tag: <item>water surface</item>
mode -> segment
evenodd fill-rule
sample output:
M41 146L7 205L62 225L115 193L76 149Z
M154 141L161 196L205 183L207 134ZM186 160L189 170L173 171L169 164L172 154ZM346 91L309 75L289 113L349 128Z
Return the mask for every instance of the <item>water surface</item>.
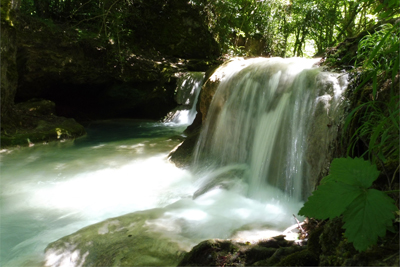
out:
M167 125L161 123L125 120L95 122L88 126L87 135L72 141L56 142L45 145L36 143L34 147L9 150L3 150L1 154L1 184L0 193L1 215L0 250L1 266L19 266L23 264L28 266L41 259L43 251L47 244L90 224L112 217L139 210L165 206L182 197L180 190L172 190L173 184L182 179L190 180L188 172L179 169L167 161L167 154L180 142L179 137L186 125Z

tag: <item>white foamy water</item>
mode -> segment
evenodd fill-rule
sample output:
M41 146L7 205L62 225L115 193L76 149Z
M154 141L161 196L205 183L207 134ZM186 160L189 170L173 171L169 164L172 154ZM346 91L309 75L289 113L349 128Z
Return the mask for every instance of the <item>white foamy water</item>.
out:
M254 241L279 234L295 222L292 215L296 213L311 190L311 186L323 165L329 143L335 136L336 114L346 82L337 74L323 72L314 66L317 60L272 58L268 59L234 60L218 70L211 78L220 80L195 151L195 161L189 170L179 169L167 160L167 154L181 141L176 137L183 132L186 124L119 121L98 122L89 126L87 136L76 140L1 152L1 187L0 191L1 217L1 266L37 266L45 262L49 266L81 266L92 254L90 241L78 251L79 234L71 240L61 239L59 247L49 247L45 257L44 250L47 245L86 226L111 218L138 211L144 212L131 214L127 223L123 217L107 220L97 229L100 236L110 233L112 225L115 233L124 229L139 238L144 234L152 247L156 243L160 256L170 243L164 241L165 237L185 251L204 239L229 238L245 241ZM143 266L149 258L145 251L133 250L129 252L138 256ZM150 259L157 262L154 252Z
M88 136L76 140L18 149L1 153L1 219L0 224L1 266L40 266L44 260L44 250L49 243L89 225L131 212L147 210L154 208L164 208L165 212L145 224L152 229L165 233L182 243L182 247L188 249L199 241L209 238L229 238L236 234L240 228L250 224L258 228L265 226L281 230L293 223L291 214L299 209L298 203L292 206L272 200L264 201L253 200L243 195L242 188L247 186L240 181L233 180L234 185L230 190L215 188L192 200L193 193L199 189L199 183L203 177L193 177L190 171L177 168L167 160L168 152L180 142L172 137L181 133L184 128L174 127L157 123L147 123L130 121L96 122L88 128Z

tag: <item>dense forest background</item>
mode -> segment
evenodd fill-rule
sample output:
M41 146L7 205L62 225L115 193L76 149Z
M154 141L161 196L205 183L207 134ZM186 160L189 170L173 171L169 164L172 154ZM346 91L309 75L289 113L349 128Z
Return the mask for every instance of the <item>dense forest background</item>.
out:
M347 38L355 36L365 30L371 29L376 24L393 17L399 12L398 1L394 0L372 0L350 1L314 0L310 1L298 0L293 1L279 0L264 1L260 0L219 0L213 1L199 0L177 1L194 7L204 15L205 22L219 45L223 54L236 55L254 55L259 54L285 57L322 55L328 47L333 47ZM147 31L150 23L154 22L166 9L173 1L158 1L118 0L95 1L53 0L29 0L20 2L20 11L56 24L67 24L79 32L81 38L99 38L106 42L113 41L118 48L125 47L127 43L134 46L146 35L154 33Z

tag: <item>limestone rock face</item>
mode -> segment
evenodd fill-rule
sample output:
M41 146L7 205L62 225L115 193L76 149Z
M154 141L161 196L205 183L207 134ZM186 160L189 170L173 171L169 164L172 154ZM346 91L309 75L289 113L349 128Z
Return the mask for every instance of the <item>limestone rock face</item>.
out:
M195 119L185 132L187 136L186 140L178 147L170 153L169 157L171 161L179 167L184 167L189 165L192 161L192 157L193 151L200 133L201 127L204 123L212 100L219 84L221 79L226 76L227 69L225 68L227 64L222 64L222 65L210 67L207 71L205 81L200 93L199 98L197 105L197 114Z

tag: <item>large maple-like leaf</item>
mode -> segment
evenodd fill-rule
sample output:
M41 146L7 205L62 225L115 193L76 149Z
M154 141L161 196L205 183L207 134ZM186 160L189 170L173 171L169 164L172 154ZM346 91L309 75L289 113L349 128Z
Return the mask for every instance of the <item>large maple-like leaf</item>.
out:
M333 181L340 181L347 184L353 185L360 186L364 188L369 188L372 184L378 177L380 173L377 169L376 165L372 165L371 163L360 158L337 158L332 161L330 168L330 174L322 180L322 183Z
M345 235L348 239L348 241L353 242L355 248L360 251L364 251L371 245L376 243L378 238L385 236L387 228L391 226L394 218L395 218L394 213L397 209L394 203L393 199L389 198L384 192L373 189L366 190L356 198L352 202L343 214L344 215L343 220L346 224L342 227L346 229Z
M386 234L386 230L392 226L392 222L394 218L394 212L397 211L394 201L381 191L373 189L368 189L380 174L375 165L361 159L342 158L333 160L331 166L330 175L321 180L321 184L299 211L299 215L321 219L334 218L343 215L345 234L349 241L353 243L355 248L360 251L364 251L371 245L377 242L378 237L382 237Z
M333 218L341 215L346 209L351 202L361 194L362 194L362 190L360 188L340 182L331 181L331 182L326 183L319 186L308 199L308 200L300 210L298 215L303 215L308 217L312 217L318 219L322 219Z

